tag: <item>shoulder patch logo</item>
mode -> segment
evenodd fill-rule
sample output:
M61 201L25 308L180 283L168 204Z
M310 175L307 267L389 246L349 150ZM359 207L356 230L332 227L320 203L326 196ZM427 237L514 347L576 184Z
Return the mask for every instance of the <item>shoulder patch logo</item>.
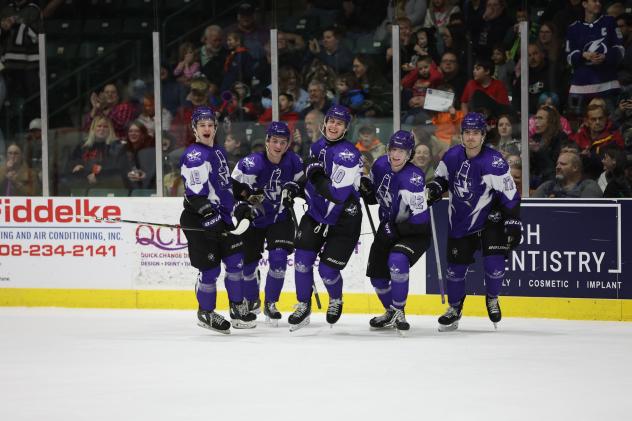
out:
M345 149L345 150L339 153L339 157L344 161L352 161L354 157L354 156L353 152L352 152L347 149Z
M187 153L187 160L193 162L201 160L201 152L197 150L190 151L192 152Z
M416 186L421 186L423 183L423 179L420 174L418 174L414 173L410 179L410 183Z
M255 165L255 163L253 157L249 156L245 157L244 157L242 162L243 162L244 167L248 168L249 169L253 168Z
M502 169L507 167L507 166L506 162L502 158L498 156L494 156L493 161L491 165L496 168Z

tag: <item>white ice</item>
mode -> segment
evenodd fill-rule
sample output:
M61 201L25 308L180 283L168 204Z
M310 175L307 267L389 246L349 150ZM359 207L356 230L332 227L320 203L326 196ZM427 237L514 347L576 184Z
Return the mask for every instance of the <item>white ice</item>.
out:
M287 332L286 314L278 329L260 324L256 329L223 335L197 327L194 311L98 310L35 308L0 308L0 420L89 420L298 420L576 420L626 419L632 412L632 323L571 321L505 318L495 332L487 319L464 317L458 332L437 333L436 318L408 316L412 328L406 339L393 332L370 332L367 315L344 315L331 330L321 314L313 315L312 324L294 333Z

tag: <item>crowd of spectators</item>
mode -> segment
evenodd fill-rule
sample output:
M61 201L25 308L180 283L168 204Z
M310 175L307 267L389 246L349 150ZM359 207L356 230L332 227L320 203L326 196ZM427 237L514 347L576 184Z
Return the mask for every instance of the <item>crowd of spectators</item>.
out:
M523 158L520 122L528 123L529 186L532 193L544 197L629 197L632 167L632 1L569 0L554 2L539 0L524 2L505 0L347 0L341 1L309 0L303 18L312 25L278 26L279 118L290 125L294 150L305 158L312 142L319 138L323 113L334 103L344 104L354 113L354 123L347 135L363 154L367 169L385 150L384 144L392 131L393 107L391 25L398 25L401 89L401 125L414 133L418 143L414 163L424 169L430 179L446 148L459 143L461 119L467 111L483 112L489 124L488 144L502 152L517 178ZM195 40L183 40L172 52L165 52L161 70L162 98L162 131L166 195L178 194L177 170L180 153L194 140L190 124L192 109L199 105L211 105L219 114L218 142L225 147L231 164L249 152L262 149L266 124L272 120L270 24L257 2L240 2L232 22L209 24ZM156 188L154 101L149 80L139 98L129 96L123 84L113 82L90 94L82 122L83 136L62 170L66 188L77 187L143 190ZM1 37L4 55L17 21L3 8ZM22 161L27 166L42 157L25 141L5 145L30 156ZM520 57L518 22L529 21L528 57ZM530 79L527 92L521 92L520 63L526 59ZM520 115L520 95L529 95L528 115ZM8 70L0 73L6 81L17 77L5 60ZM451 104L436 106L436 96L451 98ZM33 2L17 1L24 10ZM13 89L20 90L33 84L17 85ZM35 168L35 180L42 178ZM31 77L20 71L20 78Z

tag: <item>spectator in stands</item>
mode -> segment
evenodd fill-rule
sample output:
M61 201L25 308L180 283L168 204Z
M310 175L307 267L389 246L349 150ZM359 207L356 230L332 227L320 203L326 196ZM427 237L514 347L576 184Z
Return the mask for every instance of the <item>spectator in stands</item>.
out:
M528 11L523 7L519 6L515 12L515 22L511 30L507 32L503 41L503 46L508 50L507 55L509 60L515 61L519 59L520 47L520 40L519 31L520 23L528 21Z
M224 142L224 148L226 153L226 157L229 167L232 173L232 170L240 159L246 156L249 146L241 136L235 132L231 132L226 135Z
M363 124L358 131L358 139L355 146L365 159L365 164L367 163L371 164L378 158L386 153L386 148L385 146L376 135L375 128L372 124ZM368 174L371 165L365 165L364 171Z
M205 30L202 40L203 44L200 50L200 55L201 71L212 84L216 85L218 90L222 83L224 65L228 52L224 45L224 36L221 27L217 25L209 25Z
M322 82L324 84L328 97L335 91L335 80L337 75L333 68L325 64L318 59L314 59L311 63L303 69L303 78L304 85L307 85L314 80Z
M396 23L399 27L399 45L401 69L400 76L414 68L408 68L412 60L412 58L415 52L415 37L412 31L412 22L406 17L401 17L396 19ZM386 63L388 64L392 63L393 49L391 45L386 51ZM389 65L389 70L393 67Z
M521 152L521 141L513 137L513 131L512 120L510 116L506 114L502 114L497 121L497 129L499 137L497 146L497 150L501 152L505 158L510 155L516 155L520 156Z
M210 84L205 77L196 77L191 82L190 91L186 98L186 102L178 109L172 121L172 133L176 139L175 151L181 151L189 145L195 142L195 138L193 134L190 122L194 107L205 105L209 105L209 94Z
M512 164L508 164L510 165L510 174L512 177L516 186L516 188L521 197L523 197L522 182L522 163L519 161Z
M40 17L40 8L37 1L20 0L9 2L3 2L4 7L0 9L0 60L3 65L3 75L6 80L6 86L8 90L8 98L15 100L19 98L25 99L39 92L39 58L38 35L41 31L43 22ZM27 121L39 115L39 101L30 101L25 103L24 116Z
M607 116L606 110L600 105L594 104L588 106L585 116L584 123L577 132L570 138L581 148L581 153L588 158L584 168L586 175L593 179L597 179L603 170L603 166L601 162L601 149L609 144L623 150L624 145L623 139L619 130L615 128L613 123Z
M341 43L341 34L338 29L332 27L328 27L323 30L321 42L314 38L308 42L308 52L306 58L306 64L312 63L313 59L317 59L321 62L331 67L337 73L345 72L351 70L352 60L352 54L350 50Z
M437 139L436 136L432 135L430 127L426 126L413 126L412 131L416 144L422 144L427 145L432 155L432 160L434 164L440 161L445 153L450 147Z
M402 87L406 89L413 89L415 84L419 88L435 88L442 82L443 76L429 55L427 56L423 56L419 58L416 64L416 68L407 73L405 77L401 81Z
M452 51L447 51L442 54L439 64L439 68L443 76L443 80L445 84L449 84L453 89L455 93L455 101L454 106L458 108L460 107L460 99L464 91L467 80L465 74L461 72L457 54Z
M253 99L250 95L250 88L244 83L240 82L236 82L231 89L222 93L222 97L223 101L218 110L219 117L220 121L240 122L253 121L257 121L261 112L259 105L255 103Z
M90 97L91 109L84 117L83 129L87 131L91 124L93 119L98 116L105 116L111 121L114 127L117 137L121 138L125 137L128 124L140 113L129 101L121 101L118 88L114 83L109 83L104 86L102 90L97 92L93 92Z
M540 26L538 33L537 43L541 48L550 64L554 65L554 67L559 68L558 63L563 60L562 54L563 52L563 44L557 33L557 30L552 22L543 22Z
M614 111L612 119L614 123L618 126L624 140L624 146L628 151L632 152L632 98L629 93L626 92L621 95L618 102L617 109Z
M532 197L537 198L597 198L602 197L602 193L597 183L593 180L588 178L584 178L582 170L582 163L578 154L565 152L559 154L555 170L555 179L544 182L537 188Z
M440 59L437 49L437 42L434 35L435 33L434 29L430 28L421 28L416 32L414 37L415 41L413 48L414 52L409 62L407 63L402 61L402 70L408 72L414 69L419 58L426 56L430 56L435 63L439 63Z
M592 98L597 96L605 98L609 112L614 111L616 98L620 90L620 85L617 79L617 68L624 56L623 40L621 36L621 32L617 30L614 18L601 15L601 4L599 0L583 0L584 16L569 26L566 45L567 61L572 64L573 70L569 94L569 110L576 115L581 115L588 101Z
M555 174L555 159L559 155L561 146L568 139L565 133L561 129L559 112L552 106L545 106L540 107L536 114L535 134L529 138L530 179L530 185L534 188L538 186L541 182L552 179Z
M559 96L553 92L544 92L538 97L536 112L542 105L550 105L554 107L559 110L560 108ZM572 128L569 121L562 115L560 115L560 122L562 131L569 137L573 132ZM533 136L535 133L535 115L530 115L528 122L528 132L529 136Z
M427 0L391 0L388 4L386 12L386 17L375 31L375 40L383 40L390 36L391 30L391 26L398 17L407 17L411 22L413 28L422 25L427 9Z
M318 110L312 110L306 114L304 119L303 130L295 129L293 134L292 145L294 152L298 154L305 160L308 158L311 145L319 139L321 135L321 125L325 114Z
M632 190L630 185L625 178L624 169L626 162L626 155L619 149L611 145L602 148L602 161L604 170L598 180L598 185L604 193L603 196L610 198L617 198L632 197Z
M423 171L424 171L426 183L430 181L434 178L434 164L432 158L432 152L429 145L420 143L415 146L412 163Z
M174 76L176 76L178 81L186 86L189 86L191 79L199 72L201 67L193 44L189 42L183 42L179 48L179 61L174 71Z
M502 44L497 44L492 51L491 60L494 66L492 77L502 82L508 92L510 92L513 87L513 82L515 74L515 69L516 63L512 60L507 58L507 52Z
M617 76L620 83L625 86L632 84L632 13L624 13L616 18L616 23L618 28L621 32L623 41L622 42L625 51L622 63Z
M484 108L491 112L491 114L496 116L500 114L497 110L506 110L509 105L509 100L507 91L502 83L491 76L493 69L490 59L477 58L474 65L473 75L473 79L468 82L461 97L461 109L465 114L470 109L474 110ZM494 2L499 0L490 0Z
M453 25L451 24L446 27L440 29L439 33L441 40L441 45L440 52L443 53L449 51L451 51L456 54L460 66L467 68L471 67L471 54L472 52L470 43L467 37L467 31L463 25Z
M434 136L440 141L448 147L458 143L460 143L461 127L461 122L464 116L463 112L455 108L453 103L446 112L432 112L432 123L435 128ZM455 92L451 86L452 85L443 84L437 89L448 92Z
M308 86L308 93L309 97L310 105L301 111L300 115L303 119L311 110L317 110L324 113L331 107L332 103L327 97L324 83L317 80L312 80Z
M229 90L237 81L250 84L252 78L253 60L248 49L242 45L243 39L243 35L239 32L234 31L227 34L227 40L228 54L224 64L223 73L223 80L219 90L222 92Z
M149 136L147 128L139 121L135 119L129 126L126 138L122 143L122 147L117 160L119 164L119 172L123 182L124 187L130 190L155 188L155 142L153 138Z
M449 17L455 13L460 13L460 9L454 0L431 0L430 5L426 12L423 26L427 28L433 28L440 29L446 27L449 23Z
M353 115L361 115L363 111L364 101L364 94L354 74L349 72L338 76L336 79L336 94L335 103L343 105L350 109Z
M279 120L287 123L290 133L294 133L296 125L300 118L299 114L294 111L294 99L292 95L288 93L281 92L279 95ZM269 108L264 110L264 111L259 118L258 122L261 124L265 124L272 121L272 108Z
M6 150L6 161L0 165L0 196L35 196L41 194L41 186L37 174L24 162L22 150L18 144L14 143L10 143Z
M243 46L247 49L254 60L261 60L264 56L264 46L269 40L269 30L258 27L255 15L255 6L249 2L242 2L237 9L237 23L226 28L226 33L237 32L240 34L243 41Z
M390 115L392 108L392 91L391 87L382 74L379 68L369 56L364 54L359 54L354 57L352 70L359 82L365 95L364 110L365 117L385 116Z
M507 12L505 0L487 0L485 4L485 11L482 16L482 20L473 25L468 23L472 36L473 47L477 58L490 58L492 50L494 45L502 43L506 35L511 29L514 23L513 20Z
M29 167L36 171L41 180L42 162L42 122L40 118L36 118L31 120L28 127L28 131L24 139L24 142L22 147L24 158L23 158Z
M302 87L302 82L300 73L293 67L289 66L284 66L279 69L279 92L285 92L291 94L294 99L294 111L299 113L310 105L309 98L309 94Z
M146 93L143 98L143 110L137 119L142 122L147 129L150 136L155 138L155 103L153 94ZM171 127L171 122L173 118L172 114L163 106L161 116L161 129L164 130L169 131Z
M85 142L76 146L72 154L70 162L70 183L75 187L91 188L95 187L104 188L123 188L120 173L118 159L120 155L122 144L116 136L111 122L105 117L99 116L93 120Z

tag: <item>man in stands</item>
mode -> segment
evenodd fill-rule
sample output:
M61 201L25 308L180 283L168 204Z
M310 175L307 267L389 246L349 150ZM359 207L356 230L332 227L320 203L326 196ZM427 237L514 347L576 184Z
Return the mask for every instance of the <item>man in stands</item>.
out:
M579 155L571 152L561 152L558 158L556 169L556 176L555 180L546 181L537 188L532 197L537 198L597 198L602 197L602 193L596 181L589 179L583 177L583 166Z

